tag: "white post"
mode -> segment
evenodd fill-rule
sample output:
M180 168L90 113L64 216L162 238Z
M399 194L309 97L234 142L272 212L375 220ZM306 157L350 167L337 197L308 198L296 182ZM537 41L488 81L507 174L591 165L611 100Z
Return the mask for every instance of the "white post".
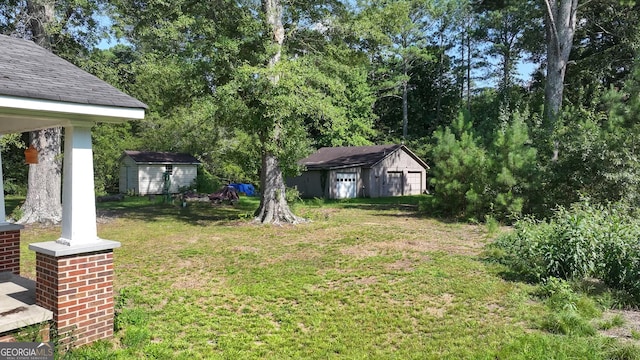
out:
M0 225L7 224L6 219L5 202L4 191L4 187L3 183L4 181L2 167L2 157L0 152Z
M65 139L63 165L63 193L62 236L56 242L69 246L99 241L97 235L94 180L91 134L91 127L84 124L65 127Z

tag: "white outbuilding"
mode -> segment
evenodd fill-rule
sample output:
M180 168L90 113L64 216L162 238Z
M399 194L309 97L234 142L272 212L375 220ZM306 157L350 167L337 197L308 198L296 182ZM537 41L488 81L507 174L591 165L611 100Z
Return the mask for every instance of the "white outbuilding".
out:
M137 195L144 195L174 193L179 192L181 188L189 187L193 185L197 176L197 169L201 162L191 155L182 153L139 151L125 151L120 160L119 192Z

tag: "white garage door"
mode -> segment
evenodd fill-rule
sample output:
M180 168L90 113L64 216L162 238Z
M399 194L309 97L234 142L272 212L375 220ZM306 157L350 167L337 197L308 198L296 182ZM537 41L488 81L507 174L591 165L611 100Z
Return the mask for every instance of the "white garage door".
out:
M387 177L385 187L385 196L399 196L403 195L403 172L391 172L391 171L387 173Z
M357 173L336 173L336 197L340 199L349 198L355 198L357 193L356 188L356 179Z
M406 195L418 195L422 193L422 172L408 172L407 177Z

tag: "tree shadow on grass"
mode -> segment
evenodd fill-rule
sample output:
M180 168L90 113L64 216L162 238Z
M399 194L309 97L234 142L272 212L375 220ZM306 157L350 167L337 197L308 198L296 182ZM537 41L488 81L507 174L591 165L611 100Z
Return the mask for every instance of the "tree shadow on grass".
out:
M188 203L186 208L174 203L154 202L147 204L137 204L134 206L124 203L101 204L97 211L98 218L125 218L150 222L171 220L198 226L208 226L211 222L222 221L231 221L251 217L255 208L254 201L232 205L222 204L212 205L208 202L204 203Z

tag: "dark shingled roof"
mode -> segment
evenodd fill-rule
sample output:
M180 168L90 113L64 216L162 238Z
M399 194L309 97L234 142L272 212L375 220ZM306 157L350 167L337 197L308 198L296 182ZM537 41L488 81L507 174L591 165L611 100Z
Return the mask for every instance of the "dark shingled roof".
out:
M113 87L107 83L68 62L30 41L6 36L0 34L0 95L95 105L101 105L132 108L148 108L145 104Z
M124 153L133 159L137 163L160 163L165 164L169 163L178 164L200 164L201 162L191 155L182 153L161 152L139 151L125 151Z
M403 145L395 144L389 145L360 146L354 147L325 147L320 149L306 158L298 162L309 170L334 169L353 167L359 166L369 168L375 165L391 154L399 149L403 149L417 161L427 169L429 168L427 164L407 148Z

